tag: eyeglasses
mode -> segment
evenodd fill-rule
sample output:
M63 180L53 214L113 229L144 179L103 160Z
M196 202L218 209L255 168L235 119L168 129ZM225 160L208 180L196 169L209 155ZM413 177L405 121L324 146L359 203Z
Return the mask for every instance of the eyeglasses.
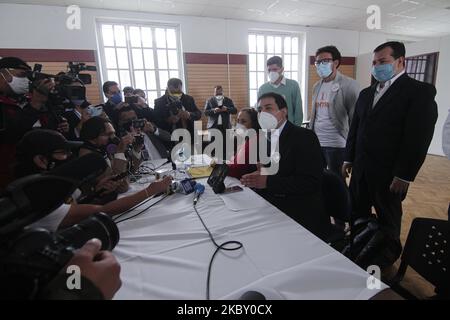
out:
M323 59L321 60L315 61L315 65L318 66L321 64L327 64L334 61L332 60L334 59Z

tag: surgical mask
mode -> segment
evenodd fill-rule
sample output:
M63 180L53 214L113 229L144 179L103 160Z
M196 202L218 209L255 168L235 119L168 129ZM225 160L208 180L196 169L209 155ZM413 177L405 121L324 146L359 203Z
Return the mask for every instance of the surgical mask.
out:
M316 71L320 78L324 79L329 77L332 73L333 72L332 67L332 62L327 62L329 63L321 63L316 67Z
M277 118L273 115L271 113L265 112L260 112L258 115L258 122L263 130L273 130L277 128L278 122Z
M223 95L221 96L216 96L215 98L218 104L218 106L222 106L223 105L223 101L224 97Z
M270 72L269 73L269 80L272 84L276 82L280 77L280 74L278 72L272 71Z
M388 81L394 77L395 73L393 64L381 64L372 67L372 74L375 78L376 80L380 82L384 82Z
M12 82L8 82L6 78L2 75L5 80L8 84L13 92L18 95L21 95L26 93L29 92L29 82L28 78L24 77L23 78L12 75L8 69L6 69L12 78Z
M117 92L117 93L113 95L110 99L110 101L117 105L117 104L121 103L123 99L122 94L121 92Z
M243 124L237 123L235 127L235 130L236 134L241 136L245 136L248 130Z
M179 100L181 99L182 93L173 93L169 92L170 97L175 98L173 99Z

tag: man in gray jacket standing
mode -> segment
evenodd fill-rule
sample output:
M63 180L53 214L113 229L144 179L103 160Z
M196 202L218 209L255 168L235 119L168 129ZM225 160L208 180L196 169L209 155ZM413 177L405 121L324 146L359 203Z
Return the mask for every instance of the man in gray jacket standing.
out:
M355 106L360 90L358 83L353 79L341 74L338 70L342 58L340 53L336 47L332 46L327 46L317 50L315 64L317 72L321 80L316 83L313 88L312 105L312 113L310 127L318 136L324 158L328 169L340 176L341 168L343 163L346 141L354 111Z

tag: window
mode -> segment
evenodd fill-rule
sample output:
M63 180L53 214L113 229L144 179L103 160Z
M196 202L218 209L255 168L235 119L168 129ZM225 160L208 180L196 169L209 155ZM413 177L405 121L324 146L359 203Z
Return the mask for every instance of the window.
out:
M433 53L424 55L411 57L406 58L406 70L410 77L420 81L429 83L434 85L436 77L437 69L438 57L439 53Z
M178 32L176 27L105 23L99 23L99 34L102 65L103 81L116 81L122 89L127 86L131 86L136 89L141 89L145 91L149 105L153 108L154 100L164 94L169 78L181 78L181 58L179 46Z
M266 34L250 33L248 37L249 55L249 87L250 105L252 106L256 105L258 88L267 81L268 77L266 63L269 58L276 55L281 57L283 60L284 70L284 75L288 78L299 81L299 39L297 36L276 34Z

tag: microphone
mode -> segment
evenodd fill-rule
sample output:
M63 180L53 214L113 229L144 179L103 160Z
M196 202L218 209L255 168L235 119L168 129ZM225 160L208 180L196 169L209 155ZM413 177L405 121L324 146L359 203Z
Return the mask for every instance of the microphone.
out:
M115 154L117 150L117 147L119 147L115 144L111 144L113 143L109 144L108 144L106 148L107 153L110 154Z
M205 186L199 183L197 183L194 188L194 195L193 204L196 205L199 199L201 194L203 194L205 190Z

